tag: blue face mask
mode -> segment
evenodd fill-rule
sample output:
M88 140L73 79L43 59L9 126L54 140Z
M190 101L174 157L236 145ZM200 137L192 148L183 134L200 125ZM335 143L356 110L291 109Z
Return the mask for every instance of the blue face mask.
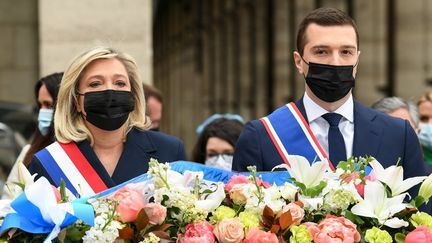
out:
M432 149L432 124L428 123L420 123L419 126L420 130L421 129L419 134L418 137L421 145L424 147Z
M46 136L48 134L50 126L52 121L53 115L53 109L41 109L39 110L38 121L38 126L40 133L44 136Z

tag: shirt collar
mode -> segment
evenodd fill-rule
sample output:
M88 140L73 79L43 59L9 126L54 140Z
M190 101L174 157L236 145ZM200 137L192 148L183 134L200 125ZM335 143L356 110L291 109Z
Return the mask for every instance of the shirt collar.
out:
M306 92L304 94L303 101L309 124L310 123L325 114L329 112L317 104L308 96ZM351 122L354 122L354 118L353 107L354 109L353 98L351 94L350 96L345 103L336 110L334 112L339 114L341 115L346 119Z

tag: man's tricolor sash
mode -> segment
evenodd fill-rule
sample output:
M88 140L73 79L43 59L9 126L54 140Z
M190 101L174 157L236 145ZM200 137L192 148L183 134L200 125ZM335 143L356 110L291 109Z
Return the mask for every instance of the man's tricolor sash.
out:
M66 144L55 142L35 154L55 184L59 187L62 178L65 182L67 188L76 195L87 196L93 195L107 189L107 187L103 181L82 153L74 142Z
M264 126L275 147L283 160L286 164L290 165L288 159L288 155L300 155L306 157L311 164L315 161L329 161L328 157L315 137L306 121L294 103L291 103L279 108L269 115L260 119ZM333 165L329 162L330 169L334 170Z

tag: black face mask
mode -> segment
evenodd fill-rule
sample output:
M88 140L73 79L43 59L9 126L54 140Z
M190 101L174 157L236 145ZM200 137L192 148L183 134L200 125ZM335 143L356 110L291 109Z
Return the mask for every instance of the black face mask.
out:
M349 92L355 85L355 80L353 76L353 70L355 65L341 66L329 65L325 64L309 63L303 60L309 67L307 75L305 78L307 84L315 96L324 101L329 102L334 102L346 96Z
M84 95L84 109L86 113L86 120L95 126L101 129L109 131L115 130L121 127L125 123L128 118L130 112L134 110L134 99L132 93L129 91L103 90L104 91L89 92L80 95Z

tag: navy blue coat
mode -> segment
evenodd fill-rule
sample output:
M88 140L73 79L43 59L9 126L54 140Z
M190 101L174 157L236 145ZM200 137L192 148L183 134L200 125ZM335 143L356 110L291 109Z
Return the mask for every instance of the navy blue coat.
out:
M128 134L124 148L117 165L111 177L107 172L98 158L87 140L77 143L79 149L102 179L108 188L112 187L147 172L150 158L154 158L161 162L170 162L187 159L183 144L178 138L160 132L150 131L141 131L137 129L132 129ZM37 158L34 155L29 166L29 170L31 174L38 173L37 178L44 176L53 184L53 182L48 174Z
M396 164L400 158L399 164L403 165L405 178L414 176L427 175L431 172L431 168L423 163L423 158L418 139L414 131L408 122L401 119L395 118L376 111L359 103L358 101L354 100L354 131L353 156L364 156L368 155L373 156L382 164L384 168ZM247 123L241 134L237 143L234 155L232 169L238 171L246 171L247 165L255 165L258 171L269 171L275 166L283 163L282 159L274 146L263 125L258 119ZM307 121L306 114L302 99L295 103Z

